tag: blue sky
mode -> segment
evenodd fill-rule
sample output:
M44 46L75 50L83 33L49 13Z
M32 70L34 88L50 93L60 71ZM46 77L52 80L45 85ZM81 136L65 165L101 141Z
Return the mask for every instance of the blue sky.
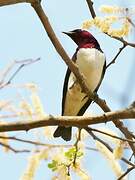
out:
M1 41L0 46L0 57L1 61L0 65L0 69L2 69L9 63L14 60L20 60L32 58L34 59L40 57L42 60L21 70L11 83L15 84L22 84L28 82L32 82L37 83L40 88L40 92L39 93L45 107L45 111L49 114L56 115L61 113L61 96L64 77L66 69L66 66L59 56L56 52L48 37L47 36L41 23L33 9L29 4L17 4L19 5L8 6L0 8L0 24L1 30L0 37ZM106 100L109 106L114 110L124 107L129 104L134 100L135 93L135 85L129 93L125 92L128 80L130 76L134 61L135 56L133 48L127 47L118 58L115 64L110 67L107 71L103 82L99 91L99 95ZM72 56L77 46L67 37L60 32L76 29L81 27L83 21L90 18L90 15L85 1L71 0L65 1L61 0L57 1L51 0L43 0L42 4L59 39L63 45L70 57ZM1 179L7 180L10 179L18 180L21 174L24 170L27 163L28 154L14 154L12 153L6 154L1 151L0 161L2 165L1 172ZM107 165L106 161L98 154L98 155L93 152L87 152L89 161L89 170L92 175L94 180L103 179L108 179L113 180L114 178L112 171ZM107 62L111 60L117 52L119 48L122 44L108 37L95 29L92 29L91 32L99 42L106 56ZM94 0L94 7L98 10L101 4L122 5L130 7L135 7L134 1L129 1L111 0L109 1L105 0L97 1L99 0ZM47 168L46 163L43 162L41 167L37 173L35 180L50 179L51 173ZM2 99L15 98L15 90L3 89L0 93L0 98ZM128 100L123 104L119 97L124 94L128 95ZM98 113L102 111L95 105L87 111L93 110ZM20 133L19 136L28 137L25 133ZM129 127L133 129L134 125L130 123ZM134 40L132 36L129 40ZM107 172L103 172L105 168ZM130 180L134 178L130 176ZM133 83L135 80L133 77ZM99 172L99 175L96 173Z

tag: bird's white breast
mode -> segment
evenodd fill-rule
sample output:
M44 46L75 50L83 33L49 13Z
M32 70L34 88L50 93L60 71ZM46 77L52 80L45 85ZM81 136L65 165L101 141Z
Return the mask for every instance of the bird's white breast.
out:
M103 67L105 62L105 58L104 54L100 51L94 48L81 48L77 53L77 58L76 62L78 66L81 73L83 73L85 80L89 88L92 92L95 90L99 83L102 75ZM79 85L76 81L76 79L73 73L71 73L69 79L68 85L68 89L65 101L64 115L77 115L77 114L81 108L86 102L88 99L83 97L87 96L84 93L83 94Z
M82 72L86 80L86 82L90 90L93 91L95 90L99 82L101 77L104 64L105 61L105 57L103 53L98 50L94 48L90 49L91 48L82 48L78 51L77 56L77 60L76 62L79 68L80 72Z

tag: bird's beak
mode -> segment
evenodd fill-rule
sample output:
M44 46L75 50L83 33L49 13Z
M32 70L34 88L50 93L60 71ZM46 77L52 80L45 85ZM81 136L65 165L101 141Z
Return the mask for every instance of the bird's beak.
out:
M70 36L75 32L70 31L68 32L61 32L69 36Z

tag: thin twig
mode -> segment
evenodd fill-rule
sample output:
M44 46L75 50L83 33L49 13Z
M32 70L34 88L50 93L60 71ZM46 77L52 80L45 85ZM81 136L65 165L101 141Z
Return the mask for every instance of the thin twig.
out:
M93 7L93 2L90 0L86 0L87 3L91 14L93 19L94 17L95 19L96 15Z
M134 169L135 169L135 167L131 167L127 169L125 173L120 176L117 180L120 180L124 178L122 177L124 177L130 172Z
M61 147L68 148L72 146L74 145L66 145L58 144L54 145L56 144L51 144L43 143L35 141L27 140L19 138L12 136L6 136L8 137L4 136L0 136L0 139L6 139L13 140L26 143L38 146L46 146L51 148L54 147L52 148L57 148Z
M36 62L40 60L40 58L35 59L33 60L34 59L30 59L19 61L14 61L11 65L11 66L7 68L7 69L3 75L3 77L0 82L0 89L4 88L5 86L9 85L14 78L23 67L31 64ZM7 82L4 82L4 80L8 74L16 64L21 64L17 69L11 76Z
M113 59L106 67L106 70L110 65L114 64L117 58L120 54L122 51L126 46L124 43L123 45L119 50L115 57Z
M109 145L109 144L102 140L93 133L89 127L85 127L87 128L83 128L89 133L90 137L91 135L93 139L98 141L106 146L108 150L109 149L111 152L112 150L112 149Z
M22 63L18 68L12 75L8 81L7 84L10 84L13 79L20 70L25 66L30 65L40 60L40 58L36 58L38 59L33 59L35 60L31 59L19 61L14 61L18 64Z
M0 141L0 145L3 146L8 149L14 152L15 153L25 153L32 152L29 150L25 150L27 149L21 150L17 150L12 147L9 145L5 144L1 142Z
M65 145L61 144L51 144L43 143L35 141L27 140L19 138L12 136L0 136L0 139L7 139L16 141L23 142L25 143L34 145L39 146L46 146L50 148L62 148L60 147L65 148L70 148L75 146L71 144L63 144ZM95 151L99 151L95 148L92 148L88 146L85 146L85 149Z
M10 71L12 70L15 64L15 61L11 62L3 71L2 73L1 71L0 78L0 86L4 83L5 79Z
M135 28L135 24L131 19L127 17L128 22Z
M135 143L135 141L132 141L132 140L119 137L105 132L97 129L91 128L89 127L90 130L93 131L106 135L116 139L120 139L119 140L128 142Z
M102 140L93 133L89 128L90 127L86 127L85 129L90 135L90 137L91 135L93 139L98 141L104 145L104 147L105 145L107 149L111 152L113 152L113 150L109 145L109 144ZM134 164L126 159L127 158L122 157L120 160L121 160L127 164L135 168L135 164Z
M78 131L78 135L76 141L74 145L76 151L75 152L73 163L74 167L76 163L77 154L79 149L78 147L78 144L81 139L81 128L79 128Z

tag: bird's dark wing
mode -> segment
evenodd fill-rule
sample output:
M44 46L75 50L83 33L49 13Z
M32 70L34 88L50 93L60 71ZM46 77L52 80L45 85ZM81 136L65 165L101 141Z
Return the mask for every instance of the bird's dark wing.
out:
M65 140L67 141L71 140L71 136L72 130L71 132L71 127L68 127L58 126L53 135L55 137L61 137ZM68 68L66 73L64 83L63 90L62 105L62 117L64 113L65 103L66 96L68 85L69 77L71 73L70 69Z
M86 100L86 102L79 111L77 115L78 116L82 116L85 112L91 103L93 101L90 99L89 98L87 102Z
M68 85L69 77L71 73L70 69L68 68L66 73L64 82L63 91L62 104L62 117L63 115L65 106L64 108L65 105L65 102L66 96ZM77 51L76 51L72 58L72 61L76 62L74 61L76 61L76 57Z
M63 115L65 106L65 102L66 96L68 85L69 77L71 72L69 68L68 67L66 74L64 82L63 91L62 104L62 117Z
M91 103L93 101L90 99L89 98L79 111L77 115L78 116L82 116L85 112ZM105 72L106 68L106 60L103 67L103 69L100 81L98 85L94 91L96 93L98 90L104 77Z

